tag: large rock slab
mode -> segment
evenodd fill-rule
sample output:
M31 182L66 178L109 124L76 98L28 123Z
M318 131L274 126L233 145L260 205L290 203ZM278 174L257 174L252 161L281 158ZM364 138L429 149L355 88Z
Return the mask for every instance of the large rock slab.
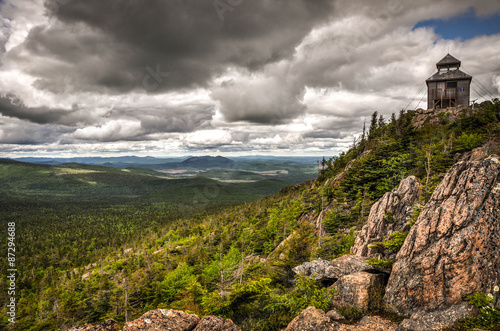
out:
M364 316L359 322L353 325L344 324L340 326L339 331L395 331L397 327L397 323L391 321L377 316Z
M413 214L414 208L419 196L420 184L414 176L409 176L400 182L399 186L390 192L385 193L383 197L376 202L372 207L366 223L356 238L355 242L350 252L358 256L373 256L382 252L374 251L368 246L375 242L382 242L392 233L396 231L407 231L411 228L408 224Z
M375 274L364 272L353 273L342 277L333 285L337 291L334 297L334 302L339 305L355 306L365 311L369 309L370 303L377 299L380 303L383 296L386 279L386 274Z
M212 316L206 316L200 321L198 323L196 327L193 331L242 331L237 325L235 325L231 319L224 319L220 317Z
M369 258L351 255L344 255L331 261L331 265L335 268L339 278L343 276L363 271L371 271L376 272L375 268L365 263Z
M416 223L412 228L397 256L388 284L384 301L397 313L408 315L423 311L434 311L445 310L464 301L462 299L475 292L491 293L500 280L500 185L499 181L500 163L498 156L492 156L481 161L456 163L437 188L422 211Z
M98 325L87 325L78 327L74 327L68 331L117 331L119 330L119 326L117 322L115 320L111 319L110 319Z
M200 320L198 316L194 314L190 314L176 310L156 309L146 313L139 318L131 322L127 322L123 328L123 331L134 331L138 330L145 331L160 331L164 330L179 331L190 331L194 329Z
M207 316L201 319L195 314L191 314L176 310L156 309L146 313L139 318L124 325L122 331L134 331L138 330L145 331L161 331L165 330L178 331L242 331L231 319L226 319L214 316ZM93 326L89 325L81 327L75 327L69 331L118 331L118 323L112 319L101 324Z
M477 310L465 303L461 304L452 306L447 309L430 312L424 312L424 311L416 313L409 318L401 322L396 330L397 331L424 331L441 330L461 318L474 314Z
M301 265L297 266L292 269L296 274L300 274L307 277L324 282L335 281L343 276L363 271L378 273L377 269L365 263L369 258L351 255L345 255L330 261L324 260L320 258L309 262L305 262Z
M309 262L305 262L300 265L295 267L292 269L295 273L317 280L325 281L330 280L335 280L339 278L339 272L338 268L334 268L330 262L326 260L320 258Z
M330 319L323 310L320 310L312 306L309 306L304 310L295 318L290 322L285 331L333 331L338 330L338 325L335 323L330 321Z
M288 328L284 331L295 331L302 330L307 331L318 330L353 331L395 331L398 326L398 323L376 316L364 316L357 324L346 324L338 323L335 319L331 319L330 326L326 320L325 321L321 310L315 312L311 311L307 312L308 317L304 316L307 313L303 310L303 315L304 319L302 324L292 324L297 318L289 324ZM321 319L323 324L317 325L307 322L306 318L317 319ZM308 307L309 310L314 307ZM328 318L328 313L326 315Z

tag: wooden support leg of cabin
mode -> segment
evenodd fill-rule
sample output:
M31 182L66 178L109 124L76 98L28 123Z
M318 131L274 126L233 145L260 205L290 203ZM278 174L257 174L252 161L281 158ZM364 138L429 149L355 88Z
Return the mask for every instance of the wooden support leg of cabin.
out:
M440 101L441 100L438 99L434 100L433 109L436 109L436 107L439 103Z

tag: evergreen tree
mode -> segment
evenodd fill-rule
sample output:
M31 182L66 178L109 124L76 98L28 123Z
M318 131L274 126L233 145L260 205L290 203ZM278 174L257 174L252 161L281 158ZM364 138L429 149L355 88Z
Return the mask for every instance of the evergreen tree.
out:
M368 136L368 140L372 140L373 139L375 135L375 131L377 130L377 123L378 113L377 111L373 111L375 112L371 115L371 119L370 126Z

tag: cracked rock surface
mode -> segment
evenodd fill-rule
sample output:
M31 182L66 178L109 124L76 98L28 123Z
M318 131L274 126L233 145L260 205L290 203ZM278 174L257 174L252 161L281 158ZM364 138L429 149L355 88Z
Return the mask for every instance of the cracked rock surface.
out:
M366 223L357 237L351 251L356 256L374 257L378 252L368 246L375 242L383 242L392 233L396 231L409 231L408 222L413 214L414 208L419 196L420 184L414 176L409 176L400 182L400 186L384 194L372 207Z
M495 285L500 284L500 162L498 156L493 155L486 159L472 162L460 162L454 165L437 188L424 208L397 255L386 291L385 301L395 312L405 315L411 315L418 312L444 310L461 303L467 296L476 292L491 293Z

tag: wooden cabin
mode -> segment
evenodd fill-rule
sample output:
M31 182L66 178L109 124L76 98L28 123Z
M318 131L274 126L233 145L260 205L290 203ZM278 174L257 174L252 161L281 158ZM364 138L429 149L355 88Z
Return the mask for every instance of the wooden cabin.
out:
M426 80L428 91L428 109L436 109L460 106L469 106L470 102L470 88L472 77L460 70L461 63L462 62L449 54L448 54L436 64L438 72Z

